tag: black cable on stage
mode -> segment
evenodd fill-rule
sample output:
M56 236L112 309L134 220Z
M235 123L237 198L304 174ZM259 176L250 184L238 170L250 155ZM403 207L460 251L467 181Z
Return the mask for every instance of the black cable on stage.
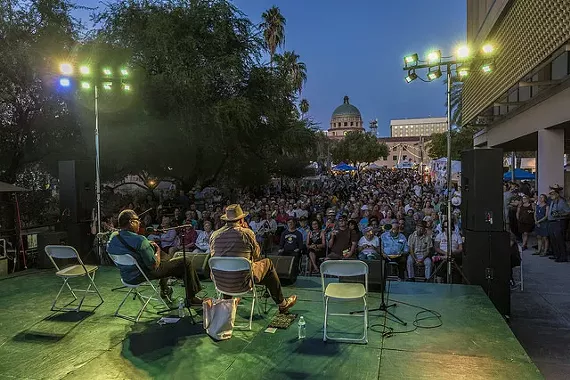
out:
M404 334L413 332L419 329L432 329L441 327L443 324L440 313L434 310L397 300L392 299L393 302L415 308L420 309L420 311L416 313L415 317L412 323L413 328L405 330L396 330L392 327L386 325L386 320L390 320L386 313L383 323L379 323L370 325L370 330L382 334L382 336L387 338L397 334ZM420 322L432 319L438 320L435 324L425 326ZM392 286L390 281L388 288L388 294L387 298L389 301L389 288ZM427 317L422 315L426 313L430 314ZM377 329L379 326L383 330Z

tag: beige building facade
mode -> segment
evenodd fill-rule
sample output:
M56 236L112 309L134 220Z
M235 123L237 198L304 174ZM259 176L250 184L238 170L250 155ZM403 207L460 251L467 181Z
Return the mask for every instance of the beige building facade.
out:
M327 133L328 137L335 140L341 140L349 131L365 132L360 111L354 105L350 104L348 96L345 96L342 104L335 109L332 115L330 123L330 127Z
M467 35L472 51L476 51L486 43L492 43L495 47L494 69L491 73L484 74L474 69L464 83L462 98L463 123L480 126L481 130L474 137L474 147L497 147L507 151L537 151L536 168L539 192L546 193L550 184L557 183L564 185L564 157L570 150L566 132L570 127L570 0L467 0Z
M430 136L434 133L446 132L447 128L447 119L444 117L431 117L427 118L397 119L390 120L390 133L391 137L409 137Z
M376 165L388 168L396 168L403 165L411 165L428 164L431 159L427 153L427 149L429 142L429 138L426 138L417 136L415 137L388 137L378 138L378 143L384 143L387 145L389 154L385 157L383 157L375 162Z

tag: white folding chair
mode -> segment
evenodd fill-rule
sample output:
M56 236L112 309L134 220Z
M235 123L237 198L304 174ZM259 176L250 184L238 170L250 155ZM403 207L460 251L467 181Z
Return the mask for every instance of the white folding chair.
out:
M85 265L74 247L59 245L46 245L45 251L56 270L55 274L64 281L52 304L51 311L74 311L79 312L87 294L96 292L101 301L95 308L101 305L104 301L99 291L94 282L95 274L98 269L97 265ZM71 302L74 303L78 298L75 292L83 292L83 296L76 308L66 307L70 303L62 307L55 306L65 286L67 287L75 300ZM74 289L69 285L69 280L77 277L87 277L89 281L88 289ZM60 268L54 259L76 259L78 263L64 268ZM90 290L92 286L95 290Z
M250 312L249 323L246 325L234 325L234 328L251 330L254 311L257 298L257 292L254 280L251 262L247 259L242 257L212 257L209 261L209 265L212 272L212 277L219 299L223 294L234 297L243 297L251 292L253 295L252 303ZM240 289L231 289L228 287L224 286L223 282L216 279L216 271L223 272L243 272L243 277L239 278L236 276L236 282L241 281L244 285L244 287Z
M368 265L362 261L356 260L327 260L321 264L320 268L325 309L324 322L324 329L323 342L329 340L343 342L368 343L367 333L368 325L368 307L367 303L368 285ZM335 301L345 302L363 299L364 309L363 313L364 323L363 334L362 338L334 338L327 335L327 328L328 316L351 316L362 317L358 314L336 313L328 313L329 301L331 299ZM364 275L365 280L365 284L355 283L333 283L325 284L325 276L345 277L358 276Z
M165 308L169 307L161 297L157 289L149 279L136 260L129 254L119 255L109 254L116 266L135 266L144 277L145 281L138 284L130 284L126 282L121 278L121 281L125 287L129 288L129 290L113 315L130 321L138 322L142 314L152 300L160 302ZM131 294L134 294L133 299L138 298L143 305L135 317L120 314L120 310L123 305ZM138 289L148 284L153 291L153 295L144 295L143 292L147 289L140 290Z

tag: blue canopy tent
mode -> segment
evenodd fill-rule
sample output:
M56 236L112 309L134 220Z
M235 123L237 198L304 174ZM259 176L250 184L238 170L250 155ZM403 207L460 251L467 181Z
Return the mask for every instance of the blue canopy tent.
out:
M332 170L337 171L353 171L357 170L356 168L343 162L340 163L332 168Z
M515 180L532 180L536 179L534 174L522 169L518 168L517 167L514 171L514 176ZM512 171L509 171L504 174L503 178L508 181L512 179Z

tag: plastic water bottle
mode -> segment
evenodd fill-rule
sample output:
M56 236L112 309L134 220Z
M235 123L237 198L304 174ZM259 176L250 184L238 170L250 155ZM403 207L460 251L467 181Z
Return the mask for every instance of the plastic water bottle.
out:
M302 339L306 338L306 324L303 316L302 315L299 319L298 326L298 339Z
M184 309L185 305L184 300L183 298L179 298L178 303L178 314L179 318L183 318L185 315L185 311Z

